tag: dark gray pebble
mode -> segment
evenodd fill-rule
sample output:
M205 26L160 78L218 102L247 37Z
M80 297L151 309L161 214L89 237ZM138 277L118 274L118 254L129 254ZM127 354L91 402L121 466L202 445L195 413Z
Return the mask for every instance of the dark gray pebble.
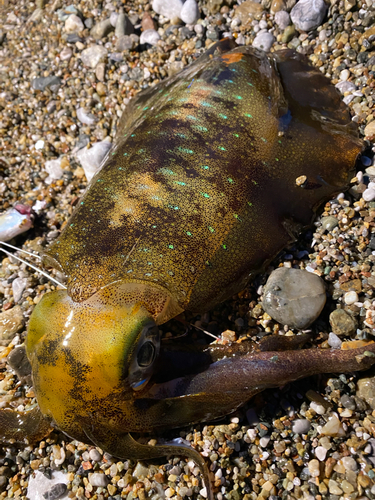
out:
M64 495L67 490L67 485L63 483L58 483L53 486L50 490L43 494L43 497L47 500L55 500L60 498Z
M1 491L6 487L7 483L8 482L6 477L4 475L0 475L0 491Z
M355 410L356 408L356 406L354 398L349 396L346 394L344 394L340 399L340 401L344 408L346 408L350 410Z
M40 77L33 79L32 84L33 89L42 91L46 89L48 87L54 92L58 90L58 89L61 85L61 80L59 77L55 76L49 76L47 77Z
M19 346L14 348L8 356L7 361L10 366L16 373L19 378L22 378L30 374L31 374L31 366L26 354L25 345Z
M83 39L76 33L71 33L67 35L66 41L69 43L83 42Z

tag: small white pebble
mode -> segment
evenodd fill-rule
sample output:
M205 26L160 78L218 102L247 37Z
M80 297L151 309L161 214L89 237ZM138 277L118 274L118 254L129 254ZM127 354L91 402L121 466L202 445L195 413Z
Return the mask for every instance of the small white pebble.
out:
M200 495L204 497L205 498L207 498L207 490L205 486L204 488L203 488L199 491Z
M260 439L259 443L262 448L266 448L268 444L270 441L270 436L264 436L261 438Z
M323 447L323 446L319 446L315 448L315 454L318 460L321 462L325 460L327 452L326 448Z
M353 412L353 411L349 409L346 409L341 412L340 416L344 418L350 418L352 416Z
M215 472L215 476L217 479L221 479L223 475L222 469L220 468Z
M326 411L323 405L321 405L313 401L310 404L310 408L314 410L317 414L321 415L325 414Z
M349 305L353 304L358 301L359 298L357 293L353 291L348 291L350 292L346 292L344 296L344 300L345 304Z
M257 435L257 433L256 429L248 429L247 434L251 441L254 441Z
M340 461L344 466L346 470L355 471L358 469L358 465L356 461L353 457L347 456L345 457L343 457Z
M347 81L350 75L350 74L349 70L345 69L340 72L340 80L343 81Z
M330 331L328 339L328 344L334 349L340 349L342 342L337 335Z
M368 201L373 201L375 198L375 189L371 188L368 188L363 192L362 196L364 200L370 202Z

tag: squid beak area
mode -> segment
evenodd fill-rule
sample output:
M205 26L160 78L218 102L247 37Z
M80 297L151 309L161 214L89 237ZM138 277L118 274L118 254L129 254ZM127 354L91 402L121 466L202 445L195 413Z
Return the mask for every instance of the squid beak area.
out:
M99 414L102 419L110 422L112 416L115 412L114 401L122 401L122 422L126 417L126 401L132 397L133 391L129 384L128 377L129 370L139 337L144 325L150 323L150 314L143 308L136 305L119 306L118 304L109 304L101 297L99 292L86 301L79 303L74 302L65 290L58 290L45 295L35 309L31 317L26 342L26 351L32 367L34 388L39 406L43 415L48 418L61 430L73 438L88 441L81 424L90 420L90 415Z

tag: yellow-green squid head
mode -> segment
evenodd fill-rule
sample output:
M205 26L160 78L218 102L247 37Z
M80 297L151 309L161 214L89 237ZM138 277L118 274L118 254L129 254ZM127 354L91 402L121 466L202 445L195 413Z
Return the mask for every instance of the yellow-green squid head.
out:
M127 418L126 412L131 413L132 399L135 391L144 387L153 373L154 363L158 355L160 343L158 329L150 314L143 306L135 304L123 304L119 306L115 300L111 301L104 288L83 302L74 302L65 290L54 291L45 295L35 309L30 320L26 344L27 355L32 365L34 388L41 412L53 421L56 426L76 439L87 440L85 433L90 421L97 418L116 428L115 416L121 406L121 423L131 420L131 415Z

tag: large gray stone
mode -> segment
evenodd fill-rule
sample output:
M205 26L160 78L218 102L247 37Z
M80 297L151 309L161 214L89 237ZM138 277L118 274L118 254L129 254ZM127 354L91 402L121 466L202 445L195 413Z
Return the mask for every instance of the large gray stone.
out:
M326 296L324 282L316 275L303 270L290 268L279 268L272 272L264 288L263 308L272 318L280 323L293 328L302 329L307 328L318 317L324 306L326 301Z
M129 18L124 12L120 12L117 18L115 28L115 34L118 38L119 37L132 34L134 32L134 28Z
M313 30L321 25L324 18L326 14L328 7L324 0L299 0L292 10L290 15L293 23L299 31L308 31Z

